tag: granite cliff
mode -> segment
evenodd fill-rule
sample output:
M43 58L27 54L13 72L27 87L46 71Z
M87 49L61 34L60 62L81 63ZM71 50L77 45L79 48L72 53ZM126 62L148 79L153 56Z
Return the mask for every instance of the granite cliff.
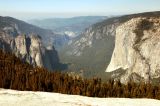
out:
M5 51L11 52L15 54L18 57L22 59L22 60L27 62L35 66L44 67L51 70L56 69L60 64L59 65L59 60L57 52L51 45L49 47L45 47L41 39L41 37L35 34L28 34L28 36L27 36L24 34L18 33L18 31L13 27L6 27L1 30L0 31L0 49L3 49Z
M106 72L111 72L119 70L124 71L124 74L120 76L115 76L116 79L120 79L122 81L121 82L125 83L129 81L133 81L138 82L142 81L147 82L151 82L152 80L160 77L160 58L159 60L160 52L159 48L160 46L160 18L158 17L140 17L138 18L134 18L123 24L119 26L116 30L116 36L115 47L110 64L106 70Z
M116 17L109 18L105 20L102 22L97 23L86 29L86 31L82 33L82 35L78 37L70 43L70 45L66 47L61 51L60 50L60 55L61 61L65 63L69 63L69 70L76 70L76 72L80 72L82 69L84 73L84 76L92 76L90 77L97 76L106 79L110 77L109 73L105 73L106 68L110 62L114 48L115 44L115 40L116 32L117 27L128 21L133 18L144 17L158 17L160 16L160 12L156 11L158 12L151 12L135 14L128 15Z

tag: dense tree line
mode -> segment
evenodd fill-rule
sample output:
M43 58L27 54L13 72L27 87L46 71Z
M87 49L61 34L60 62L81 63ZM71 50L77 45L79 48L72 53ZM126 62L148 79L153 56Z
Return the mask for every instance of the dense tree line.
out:
M117 97L138 98L151 98L160 99L160 85L154 86L148 83L148 84L142 82L142 83L137 84L133 82L129 82L129 83L125 85L120 83L120 81L113 82L115 81L111 80L110 80L104 83L98 78L87 79L83 79L79 77L73 77L63 73L57 72L49 72L45 69L43 68L35 67L35 68L30 65L26 63L21 61L12 54L0 51L0 88L13 89L20 90L25 91L23 90L32 91L37 91L56 92L60 93L71 94L82 95L92 97Z

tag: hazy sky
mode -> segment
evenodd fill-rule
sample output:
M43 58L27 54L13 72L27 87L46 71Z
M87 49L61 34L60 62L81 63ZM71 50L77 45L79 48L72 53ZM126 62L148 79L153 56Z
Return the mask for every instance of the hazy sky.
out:
M160 11L160 0L0 0L0 15L5 16L10 16L22 19L40 18L55 17L66 17L79 16L84 15L82 16L95 15L115 15L124 14L141 12L150 11Z

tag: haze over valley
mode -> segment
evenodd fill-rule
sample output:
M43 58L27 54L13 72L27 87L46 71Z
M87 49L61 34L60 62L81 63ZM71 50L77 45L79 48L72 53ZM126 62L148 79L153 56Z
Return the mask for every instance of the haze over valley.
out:
M30 0L26 1L18 0L11 1L7 0L0 2L0 89L0 105L5 106L12 105L16 105L16 106L24 104L25 106L34 105L43 105L47 104L52 105L64 105L68 106L72 105L76 106L83 105L90 106L115 105L125 106L136 105L153 105L157 106L159 104L160 96L160 48L160 1L148 0L131 0L114 0L110 1L102 0L60 0L56 1L50 0L41 0L37 1ZM142 104L145 100L147 103Z

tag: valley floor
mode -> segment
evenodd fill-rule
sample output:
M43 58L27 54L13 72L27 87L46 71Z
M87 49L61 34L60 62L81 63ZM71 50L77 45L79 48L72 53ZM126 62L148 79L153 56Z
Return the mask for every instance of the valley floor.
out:
M160 102L159 100L149 99L138 99L120 98L96 98L86 97L75 95L68 95L56 93L39 92L25 91L20 91L12 90L0 89L0 106L160 106Z

